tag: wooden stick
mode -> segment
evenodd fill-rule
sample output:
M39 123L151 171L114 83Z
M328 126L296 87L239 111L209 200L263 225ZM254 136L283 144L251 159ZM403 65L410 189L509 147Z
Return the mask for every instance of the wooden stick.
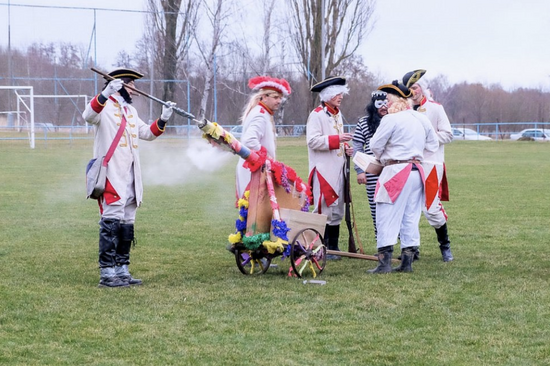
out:
M373 255L368 255L356 253L352 253L343 251L327 250L326 253L328 255L334 255L344 257L354 258L359 259L375 261L378 261L378 257L377 257ZM397 259L392 259L392 262L396 263L400 263L401 262Z

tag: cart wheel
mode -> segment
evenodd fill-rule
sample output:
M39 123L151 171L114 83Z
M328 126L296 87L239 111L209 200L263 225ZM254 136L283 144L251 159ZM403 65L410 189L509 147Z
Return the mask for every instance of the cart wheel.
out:
M261 251L257 250L253 251L248 249L235 249L235 257L237 266L242 273L246 275L257 275L265 273L269 269L271 262L271 258L265 257Z
M295 237L291 245L290 259L295 275L301 278L310 273L314 278L324 270L326 263L326 249L322 235L316 230L311 228L307 228L300 231Z

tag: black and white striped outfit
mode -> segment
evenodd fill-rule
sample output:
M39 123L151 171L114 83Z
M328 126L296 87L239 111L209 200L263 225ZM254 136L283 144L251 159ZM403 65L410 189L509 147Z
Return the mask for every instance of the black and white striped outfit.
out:
M353 137L353 144L354 154L358 151L365 153L369 155L374 155L370 148L370 141L375 132L370 129L367 123L368 116L360 118L355 129ZM376 204L374 200L375 189L379 176L374 174L366 173L366 180L367 178L366 188L374 229L375 239L377 235L376 218ZM355 166L355 171L359 174L365 172L356 165Z

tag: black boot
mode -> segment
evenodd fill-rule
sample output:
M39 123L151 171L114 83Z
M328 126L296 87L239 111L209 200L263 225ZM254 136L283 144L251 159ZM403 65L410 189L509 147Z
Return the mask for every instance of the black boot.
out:
M418 247L408 247L402 249L401 259L401 263L399 266L392 269L393 272L411 272L413 271L412 267L412 263L414 259L415 254L418 249Z
M325 242L328 249L335 251L340 251L338 246L339 238L339 233L340 225L326 225L325 230ZM341 256L330 254L326 256L326 260L341 260Z
M99 256L100 278L99 287L121 287L128 286L128 284L122 281L116 276L114 267L116 263L115 259L116 253L116 248L118 244L118 235L120 228L120 224L119 220L105 219L101 219L100 223L99 238Z
M383 274L392 272L391 262L393 250L393 246L385 246L387 247L382 247L378 249L378 265L375 269L367 270L367 273L372 274Z
M119 241L116 250L116 274L122 281L126 282L131 285L142 285L142 279L136 279L132 277L128 270L128 266L130 263L130 252L131 246L135 239L134 232L134 224L121 224L119 234Z
M443 261L446 262L453 261L454 258L451 251L450 246L450 241L448 235L447 225L446 223L439 228L435 229L437 235L437 239L440 245L439 245L442 256Z
M115 257L119 238L118 237L120 229L120 220L105 219L101 219L99 225L100 223L99 238L99 268L114 267L116 263Z
M421 260L420 259L420 254L419 247L413 247L417 249L416 250L413 257L413 261ZM397 258L397 259L402 260L402 252Z

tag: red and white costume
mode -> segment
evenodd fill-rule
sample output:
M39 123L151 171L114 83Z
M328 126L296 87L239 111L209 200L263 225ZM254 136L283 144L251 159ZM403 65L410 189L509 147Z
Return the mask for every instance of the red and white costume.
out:
M320 105L310 113L307 123L307 140L309 160L309 184L312 189L314 208L313 212L327 215L327 225L339 225L344 215L344 176L345 154L344 146L340 142L340 136L344 131L340 111L327 105Z
M141 205L143 194L143 187L139 154L139 139L146 140L154 140L164 132L158 126L156 121L150 126L140 119L135 108L124 101L123 97L114 94L102 106L99 102L97 96L86 106L83 116L86 121L95 126L95 134L93 154L94 158L100 158L105 156L121 124L123 114L126 118L127 123L123 134L107 167L107 182L105 192L99 203L102 210L103 218L118 219L127 223L133 223L135 219L135 209Z
M276 158L276 137L274 128L273 113L264 103L261 102L252 109L246 117L243 123L243 133L240 141L243 145L252 150L259 150L262 146L266 148L268 155L274 159ZM244 160L240 157L236 171L236 185L238 198L242 197L251 179L251 173L249 169L243 167Z
M379 178L375 194L377 225L378 232L377 239L377 248L393 246L397 241L399 235L401 242L401 247L416 247L420 245L420 235L418 225L423 204L424 176L422 166L408 162L412 160L422 162L424 158L424 151L435 152L439 146L437 138L429 120L421 114L412 110L408 110L384 116L370 143L371 149L375 155L385 166Z
M434 152L426 152L424 157L423 166L426 176L425 188L426 200L426 205L423 211L430 225L437 229L445 224L447 220L447 215L440 200L447 201L449 196L444 161L444 145L451 142L453 137L451 125L442 105L423 97L421 103L416 110L428 117L436 133L440 147Z

